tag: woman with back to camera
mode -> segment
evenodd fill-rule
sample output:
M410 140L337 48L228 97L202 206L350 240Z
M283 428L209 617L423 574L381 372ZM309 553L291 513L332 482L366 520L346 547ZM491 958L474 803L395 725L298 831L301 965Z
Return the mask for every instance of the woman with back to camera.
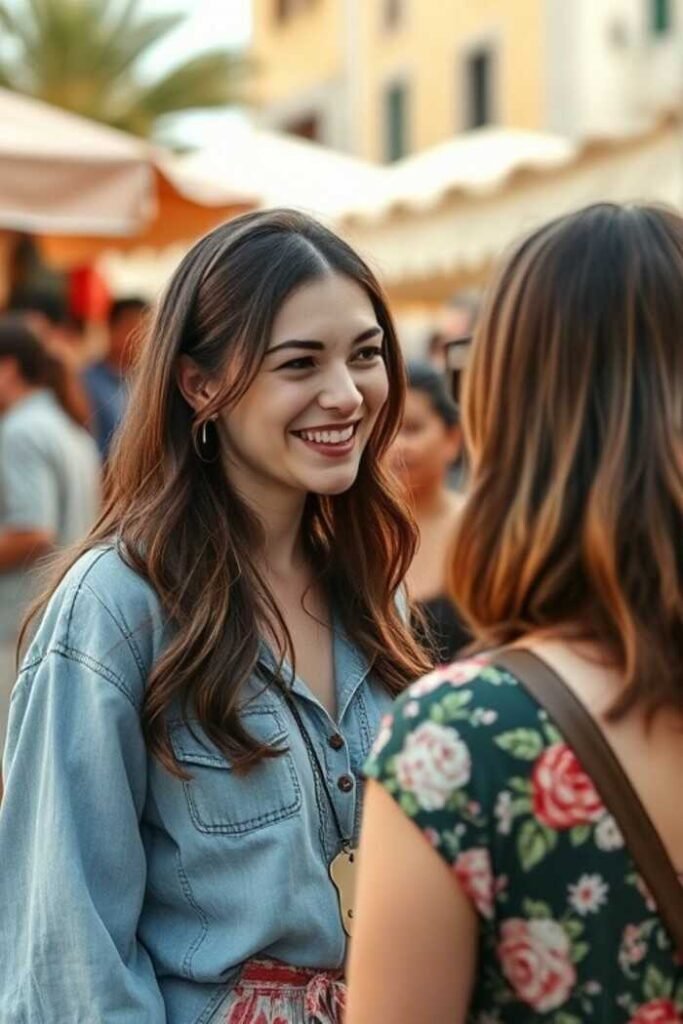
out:
M683 757L683 219L659 208L600 204L548 224L522 243L504 266L490 294L477 332L464 396L463 423L473 471L450 565L451 589L483 649L512 648L454 664L418 681L397 704L374 748L367 791L356 926L351 959L348 1024L495 1022L502 1024L605 1022L612 1024L679 1024L683 1019L683 961L674 954L683 918L670 912L682 897L683 827L680 790ZM639 823L637 833L609 791L622 764L621 784ZM553 716L543 709L551 694L564 695ZM596 765L603 736L608 742L604 764ZM543 687L530 688L532 671Z
M0 1017L4 1021L110 1021L122 1024L337 1022L343 1005L343 966L359 805L359 775L381 716L423 661L395 599L414 546L414 531L381 466L398 425L404 389L401 356L380 285L348 245L307 217L283 210L239 217L198 242L179 266L163 298L143 350L128 414L112 458L109 495L103 516L52 592L15 687L6 762L6 795L0 814L0 907Z
M419 531L419 545L407 577L408 588L421 614L417 617L416 628L432 660L440 664L452 661L469 639L446 588L445 568L462 503L462 496L447 487L448 469L461 453L462 441L457 406L449 395L443 375L427 363L410 362L407 369L408 384L403 421L392 452L395 467L409 490Z

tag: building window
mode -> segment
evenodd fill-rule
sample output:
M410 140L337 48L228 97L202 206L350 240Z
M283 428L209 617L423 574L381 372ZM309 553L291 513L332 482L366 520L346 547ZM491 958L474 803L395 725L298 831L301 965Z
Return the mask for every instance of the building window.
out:
M465 127L469 129L480 127L491 123L493 119L493 85L494 57L492 49L483 47L469 53L466 59L465 72Z
M292 9L292 0L274 0L274 16L277 23L282 23L289 19Z
M383 26L386 31L393 31L397 29L403 19L404 11L404 4L403 0L384 0L383 9Z
M312 6L312 0L274 0L274 16L277 23L282 24L289 20L293 15L306 9L307 7Z
M407 150L407 87L401 83L396 83L387 88L385 96L385 159L389 162L396 161L405 155Z
M665 35L671 30L672 24L672 9L671 0L649 0L650 8L650 20L651 30L654 35Z
M288 122L283 125L283 130L287 133L305 139L318 142L321 141L321 126L319 117L313 113Z

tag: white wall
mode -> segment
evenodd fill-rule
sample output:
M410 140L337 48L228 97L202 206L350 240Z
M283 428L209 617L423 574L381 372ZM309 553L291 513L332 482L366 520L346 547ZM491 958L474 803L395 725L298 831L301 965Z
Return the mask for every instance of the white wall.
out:
M576 137L633 131L643 127L659 113L679 106L683 99L683 0L674 0L673 27L667 36L654 36L649 25L649 0L546 0L546 128Z

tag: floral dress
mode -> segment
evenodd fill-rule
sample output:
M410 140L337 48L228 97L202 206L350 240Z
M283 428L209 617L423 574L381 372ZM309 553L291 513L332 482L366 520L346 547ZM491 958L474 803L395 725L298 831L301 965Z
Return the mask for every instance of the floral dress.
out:
M592 782L552 721L511 674L488 665L484 659L472 659L441 668L412 686L383 724L365 772L384 786L449 866L476 909L480 924L479 966L468 1020L474 1024L582 1024L587 1021L618 1024L683 1024L683 965L677 963L672 946L615 823L600 800Z

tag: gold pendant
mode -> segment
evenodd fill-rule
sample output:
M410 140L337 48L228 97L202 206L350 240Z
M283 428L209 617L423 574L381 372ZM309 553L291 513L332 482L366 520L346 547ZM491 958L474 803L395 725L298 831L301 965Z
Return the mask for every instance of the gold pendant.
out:
M347 936L351 937L355 896L357 852L353 847L344 847L331 861L328 869L331 880L337 892L339 902L340 914L343 928Z

